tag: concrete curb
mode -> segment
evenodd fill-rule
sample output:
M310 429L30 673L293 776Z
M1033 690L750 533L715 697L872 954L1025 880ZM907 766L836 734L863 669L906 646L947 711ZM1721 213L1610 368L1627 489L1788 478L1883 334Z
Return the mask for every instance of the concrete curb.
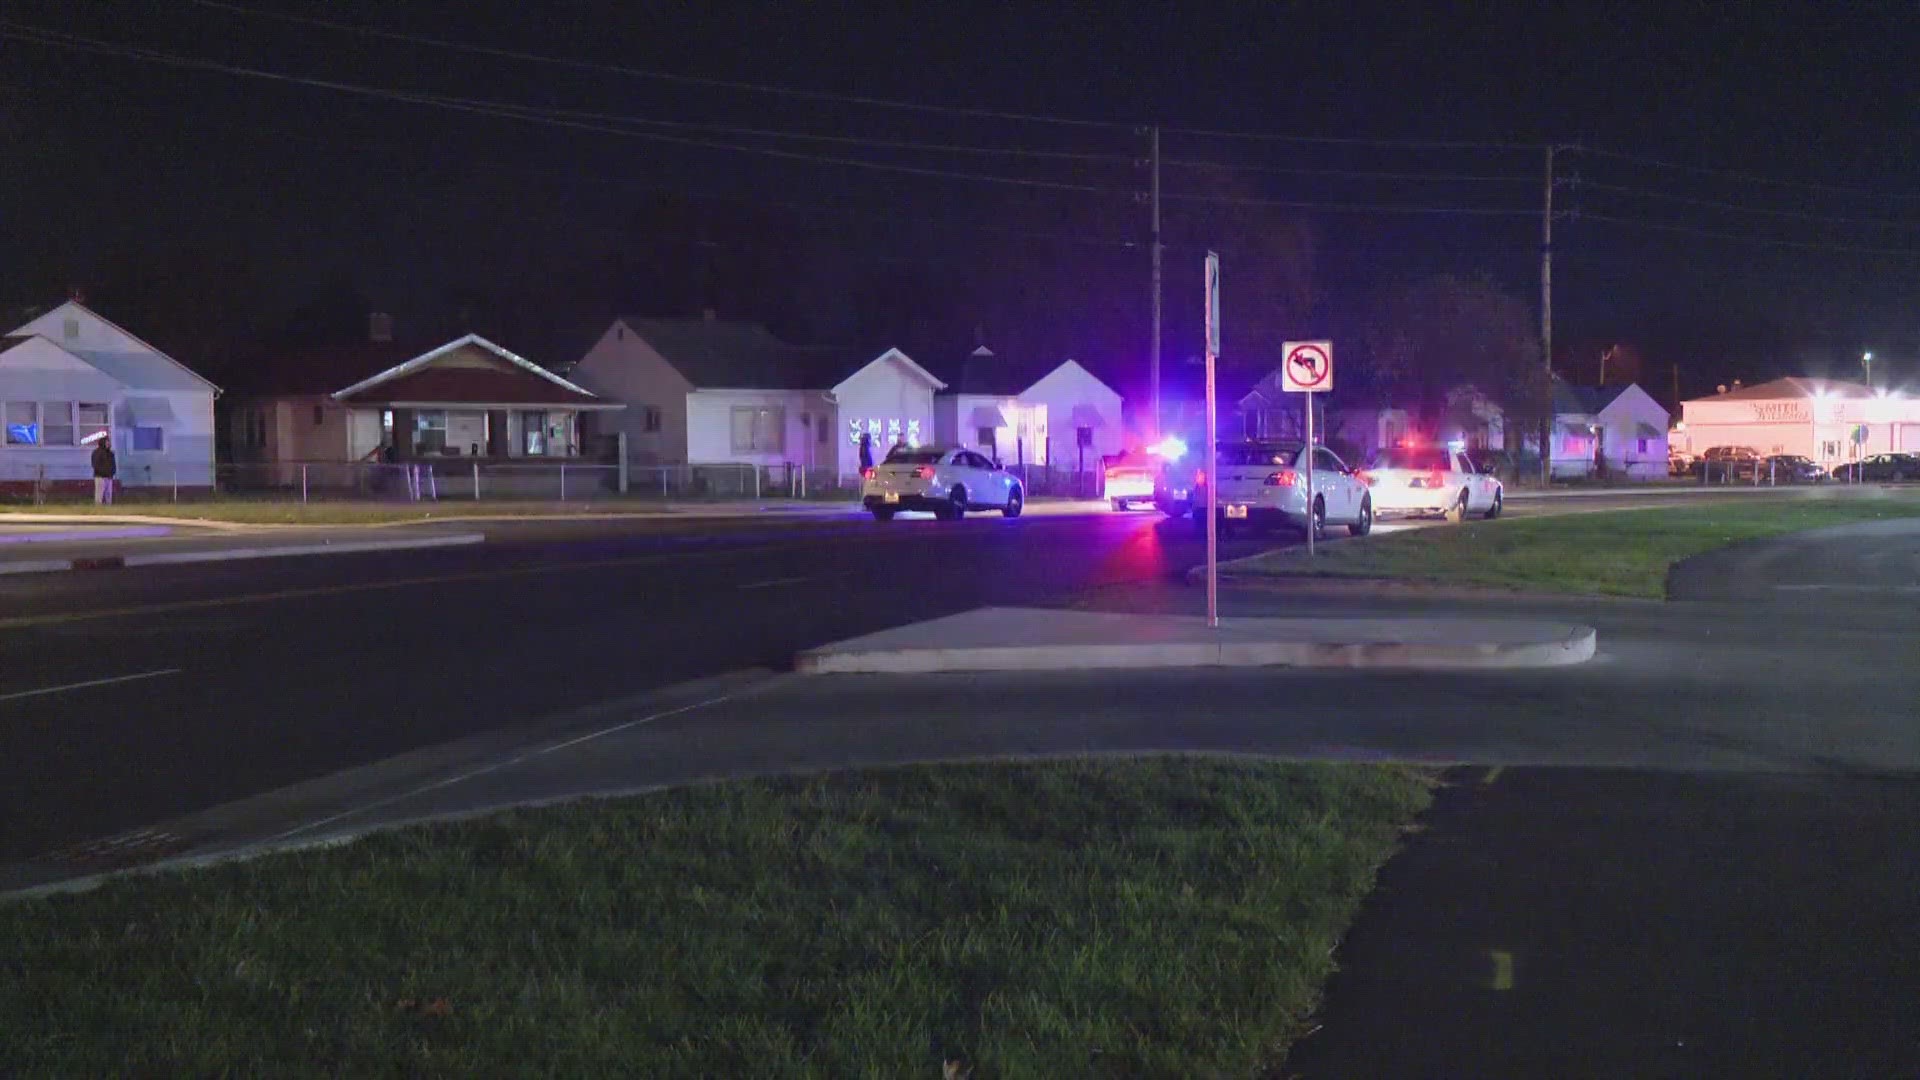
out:
M100 515L26 513L22 512L0 512L0 524L77 524L142 525L195 528L223 531L247 531L314 527L310 525L282 523L240 523L212 519L157 515L122 514Z
M470 533L446 536L386 541L364 541L168 552L139 555L119 555L0 563L0 575L26 574L84 570L113 570L144 566L221 562L288 557L301 557L453 547L485 543L483 534Z
M81 542L99 540L161 537L171 535L173 531L170 527L153 526L137 527L130 526L121 528L51 530L27 533L0 533L0 545L67 542Z
M1530 620L1417 618L1228 618L1212 630L1199 618L1053 610L986 608L830 645L799 654L794 665L800 674L918 674L948 672L1067 672L1208 667L1373 668L1469 670L1555 667L1584 663L1597 652L1597 632L1588 626Z

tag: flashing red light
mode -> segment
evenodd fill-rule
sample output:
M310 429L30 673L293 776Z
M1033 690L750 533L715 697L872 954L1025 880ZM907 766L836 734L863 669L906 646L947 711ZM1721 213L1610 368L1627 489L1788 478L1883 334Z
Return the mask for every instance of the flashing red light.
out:
M870 466L861 470L862 478L870 480L874 478L876 474L876 469Z
M1206 474L1205 470L1196 470L1193 482L1195 486L1204 486L1206 483Z
M934 479L935 471L933 466L919 466L915 471L915 475L917 479L930 481Z
M1265 481L1265 486L1288 487L1298 486L1299 476L1297 472L1291 469L1285 469L1270 474Z

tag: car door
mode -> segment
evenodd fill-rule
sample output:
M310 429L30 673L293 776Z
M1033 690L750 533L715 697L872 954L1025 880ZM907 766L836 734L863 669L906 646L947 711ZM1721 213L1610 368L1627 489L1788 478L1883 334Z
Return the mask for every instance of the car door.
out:
M1313 484L1316 492L1324 492L1327 521L1351 522L1357 513L1356 483L1338 457L1325 447L1316 447L1313 454L1314 466Z
M995 474L989 461L975 451L959 451L956 456L963 474L959 482L965 484L968 494L968 501L976 505L989 506L1004 505L1005 487L1000 483L1001 477Z
M1455 452L1451 454L1454 470L1462 475L1462 482L1469 492L1470 505L1476 509L1483 510L1490 506L1494 497L1494 482L1492 478L1481 473L1477 463L1464 452Z

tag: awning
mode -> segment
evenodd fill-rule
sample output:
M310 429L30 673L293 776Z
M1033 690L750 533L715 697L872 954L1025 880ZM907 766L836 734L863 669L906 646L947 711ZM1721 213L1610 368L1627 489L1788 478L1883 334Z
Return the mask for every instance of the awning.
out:
M1649 439L1666 438L1666 432L1660 430L1654 426L1644 422L1637 422L1637 437Z
M971 425L976 428L984 428L989 427L997 429L1011 426L1001 411L995 405L983 404L975 407L971 414Z
M126 426L137 425L151 426L176 419L168 398L147 398L133 397L123 400L120 411L121 423Z

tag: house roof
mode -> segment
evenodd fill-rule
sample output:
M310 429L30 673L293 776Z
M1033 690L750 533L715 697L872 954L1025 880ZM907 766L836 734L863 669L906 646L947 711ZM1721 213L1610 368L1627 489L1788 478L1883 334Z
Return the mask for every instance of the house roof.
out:
M620 321L658 353L697 388L775 389L798 390L831 388L870 362L872 357L856 358L844 350L800 347L788 344L757 323L714 320L626 319Z
M1553 405L1556 414L1573 414L1594 415L1599 413L1610 405L1633 384L1593 387L1577 386L1560 379L1556 378L1553 385Z
M249 362L238 366L228 380L231 390L244 395L264 396L327 395L354 385L432 349L434 342L360 342L331 346L311 346L263 351Z
M1875 397L1874 390L1864 385L1845 381L1796 377L1787 377L1704 397L1687 399L1691 402L1797 399L1811 399L1824 394L1828 398L1867 399Z
M38 322L70 308L96 321L138 346L135 350L121 351L77 348L71 343L61 341L50 334L44 336L122 384L134 389L162 391L185 390L206 390L218 394L222 389L143 339L77 300L70 300L43 311L15 330L16 335Z
M469 334L385 369L332 394L335 399L350 403L435 403L597 405L603 403L596 395L476 334ZM441 361L471 347L507 365L490 367L449 367L435 366Z
M1030 387L1051 370L1035 371L1033 363L999 355L982 344L959 358L949 360L939 365L938 376L947 383L947 393L1000 397L1013 397Z

